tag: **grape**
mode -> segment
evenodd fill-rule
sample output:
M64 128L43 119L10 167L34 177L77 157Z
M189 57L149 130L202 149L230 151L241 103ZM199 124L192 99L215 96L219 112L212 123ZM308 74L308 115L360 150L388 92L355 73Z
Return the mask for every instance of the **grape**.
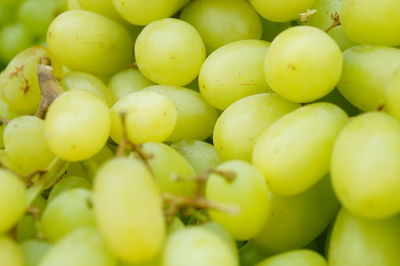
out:
M4 27L0 29L0 60L9 61L15 57L20 51L26 49L32 44L33 38L27 28L20 23L16 22L9 24L5 25Z
M52 247L52 245L46 242L44 242L36 240L31 240L29 241L23 242L21 245L22 252L24 257L24 261L26 266L37 266L39 262L49 251Z
M75 90L64 93L55 100L50 107L47 114L45 124L45 132L50 149L60 158L70 161L75 161L84 160L89 158L101 150L108 138L111 124L109 110L104 102L88 92Z
M386 85L384 90L385 92L385 111L397 119L400 120L400 111L399 107L400 95L400 70L399 68L388 81Z
M189 265L194 266L235 266L239 265L236 257L227 243L219 237L205 228L197 227L188 227L172 234L168 239L165 247L162 266L185 266Z
M27 193L23 182L18 179L18 177L4 169L0 169L0 228L0 232L4 232L10 229L22 216L25 210L26 206Z
M272 195L271 217L267 222L262 232L255 238L255 242L266 252L275 253L301 248L312 242L325 229L335 216L340 206L332 189L329 177L325 177L308 190L301 194L283 197L275 194Z
M174 104L177 110L177 121L174 129L171 135L166 140L174 142L186 139L195 139L202 140L207 138L212 134L213 128L218 116L217 111L203 100L200 94L194 91L185 88L173 86L156 85L145 88L147 90L156 92L168 97Z
M140 25L146 25L153 21L169 17L175 13L190 0L148 0L144 1L140 0L132 0L127 2L123 0L112 0L115 7L122 17L128 21L133 24Z
M358 109L346 100L339 91L335 88L334 90L329 93L329 94L318 100L318 102L328 102L336 105L341 108L350 116L354 116L360 114L360 110Z
M90 189L90 185L88 181L85 179L81 177L75 176L68 176L61 179L52 189L48 197L48 202L50 202L59 195L63 193L64 192L69 191L76 188Z
M170 136L174 129L177 119L177 109L169 98L157 93L149 91L140 91L132 94L118 101L111 109L111 137L115 142L120 143L123 139L125 130L127 139L134 143L157 142L163 142ZM122 114L125 114L125 124L122 124Z
M265 129L271 125L282 116L301 106L299 104L290 102L272 93L267 93L252 96L248 96L234 103L226 109L218 119L214 129L213 138L214 144L219 154L223 160L239 159L249 161L251 161L252 152L255 142Z
M199 33L188 23L177 19L167 18L153 22L145 27L141 32L138 37L135 44L135 50L136 62L143 75L152 81L159 84L183 86L189 83L195 79L199 72L202 64L205 59L205 47Z
M180 153L190 164L198 175L209 169L216 167L221 161L219 156L213 145L209 144L209 143L197 140L184 140L172 144L171 147Z
M249 39L259 39L261 36L262 28L259 16L248 2L244 0L195 0L186 5L180 15L180 19L186 21L195 27L202 37L208 53L210 53L220 47L231 42Z
M65 173L66 176L77 176L90 181L90 179L87 174L82 165L81 162L69 162Z
M264 175L270 187L271 191L279 195L292 195L304 192L326 174L329 170L331 155L335 141L341 130L347 122L348 118L344 111L332 104L326 103L315 103L300 108L284 116L264 131L255 144L253 154L253 164L260 169Z
M129 66L133 59L133 40L129 33L124 27L110 19L101 15L87 11L77 10L71 10L63 13L53 20L49 28L47 35L47 39L50 51L56 60L73 70L91 73L101 75L111 74Z
M7 236L3 235L4 236L0 235L0 259L1 257L0 265L5 266L24 266L23 258L21 250L19 246L12 239Z
M37 117L31 116L20 116L20 117L13 119L5 128L3 137L5 149L13 162L18 165L24 174L30 174L39 170L45 170L55 157L51 152L47 144L45 134L45 122Z
M180 154L172 148L162 143L145 143L142 148L144 154L151 157L147 160L152 170L155 180L160 189L165 192L181 195L189 195L193 194L195 189L193 181L195 174L194 170L181 154Z
M218 109L224 110L232 103L244 97L265 92L270 90L266 82L263 71L263 65L265 56L269 46L268 42L257 40L244 40L228 44L216 50L207 58L202 67L199 76L199 87L202 95L207 102Z
M240 247L239 252L240 265L243 266L253 266L257 264L257 263L270 256L272 256L271 255L264 251L257 245L252 241L250 240L244 244Z
M390 219L375 221L367 220L354 216L344 209L339 214L336 220L329 244L329 252L328 257L329 265L334 266L356 266L360 265L367 266L383 265L388 266L396 266L400 264L400 255L398 251L400 247L400 217L396 216Z
M393 118L387 114L376 112L370 112L352 119L342 131L335 144L332 156L332 162L331 169L333 186L337 195L344 207L354 214L363 217L373 219L379 219L386 218L400 212L400 166L398 162L400 159L400 124Z
M215 169L225 172L231 172L235 174L234 180L230 181L216 173L211 175L207 183L206 192L206 198L213 202L233 206L238 208L238 213L233 215L216 210L209 210L209 214L213 220L224 226L231 234L235 239L242 240L246 240L252 238L260 233L270 214L270 199L268 187L262 174L255 168L246 162L237 160L223 163Z
M18 115L15 111L10 108L11 107L0 98L0 118L10 120L18 116ZM0 124L0 147L3 148L4 148L3 136L5 127L6 127L6 124L2 124L1 126ZM0 75L0 82L1 82L2 78L1 75L6 72L2 72ZM0 89L2 85L1 83L0 83Z
M62 266L86 266L90 265L97 266L115 266L116 263L114 258L105 245L100 235L95 228L88 228L79 229L71 233L55 244L39 263L38 266L55 266L53 265Z
M94 76L90 74L81 72L71 71L64 75L61 81L61 84L64 90L68 91L71 90L81 90L90 92L101 99L110 107L114 102L113 96L111 92L107 87L101 80Z
M130 69L123 70L119 72L112 76L108 84L108 86L112 93L114 97L114 99L119 100L125 97L134 92L140 91L142 89L155 84L149 80L141 74L139 70L135 68L134 69L130 68Z
M342 69L342 57L341 50L328 34L316 28L307 26L299 26L288 29L277 36L271 44L266 54L264 69L265 77L269 85L278 95L289 100L297 102L308 102L316 100L328 94L335 86L339 81Z
M4 24L13 20L15 15L16 7L17 6L13 3L10 3L6 1L0 1L0 25Z
M82 166L84 170L87 174L88 176L88 180L91 181L93 180L98 169L103 163L110 159L114 157L114 153L106 146L104 146L103 149L92 157L82 162Z
M262 18L261 20L262 22L263 31L261 39L267 41L272 42L275 37L279 35L282 32L287 29L291 26L289 22L277 23L279 22L272 22Z
M237 246L235 241L227 230L222 226L218 223L214 222L207 222L207 223L200 225L199 226L199 227L204 228L212 232L216 235L220 237L224 242L230 246L234 254L237 255L238 249L237 251Z
M369 44L393 46L400 45L400 2L397 0L382 0L378 1L370 0L365 0L361 2L356 0L342 0L341 20L346 34L352 41L362 44Z
M327 28L332 25L333 22L332 15L336 13L340 14L340 12L341 4L342 0L315 0L314 3L311 8L312 10L316 10L316 12L310 16L308 20L303 24L307 25L317 27L323 30L329 29Z
M114 5L112 0L77 0L77 4L78 3L80 7L79 9L87 10L90 11L95 12L115 20L120 22L124 21L124 20L117 11Z
M82 7L80 5L80 0L66 0L68 1L67 4L67 9L69 10L82 9Z
M311 8L315 0L295 0L297 1L289 0L249 0L250 4L255 8L258 13L266 19L275 22L285 22L293 20L299 17L299 14L306 11Z
M346 36L342 25L338 26L336 26L336 27L329 31L329 35L333 38L341 49L343 51L347 50L347 49L356 45L355 43L348 39L348 37Z
M284 266L282 265L289 266L326 266L328 265L324 258L316 252L308 250L296 250L283 253L270 257L263 261L257 264L256 266Z
M143 163L131 158L115 158L104 164L99 170L95 180L93 197L95 214L97 223L108 245L115 255L124 261L138 263L148 261L159 252L163 243L166 229L162 212L162 206L161 197L150 173Z
M32 213L25 213L19 220L15 227L16 235L16 240L19 242L33 239L37 237L40 230L38 224L38 214L42 213L46 206L46 200L39 194L30 205L28 209L32 210Z
M88 190L80 188L76 188L65 191L52 200L46 208L42 216L41 223L41 228L45 237L51 242L56 242L71 232L81 227L95 226L94 217L91 207L89 207L91 194Z

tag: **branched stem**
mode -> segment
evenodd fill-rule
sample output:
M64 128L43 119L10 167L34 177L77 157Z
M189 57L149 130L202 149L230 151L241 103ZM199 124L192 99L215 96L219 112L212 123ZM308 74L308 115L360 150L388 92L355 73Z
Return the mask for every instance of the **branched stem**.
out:
M325 30L325 32L328 32L337 26L341 25L341 23L339 15L336 11L335 13L332 13L331 16L332 20L332 24L328 26Z

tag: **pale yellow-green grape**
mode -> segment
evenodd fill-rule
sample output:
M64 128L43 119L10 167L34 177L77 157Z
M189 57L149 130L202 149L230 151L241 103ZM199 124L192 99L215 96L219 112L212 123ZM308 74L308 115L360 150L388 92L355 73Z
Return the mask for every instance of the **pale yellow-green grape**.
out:
M23 256L21 249L16 242L9 237L5 235L0 235L0 266L24 266Z
M281 23L277 22L272 22L263 18L261 19L262 23L262 27L263 29L262 38L260 39L267 41L272 42L275 37L285 30L287 29L291 26L289 22L285 22Z
M340 14L341 2L344 0L314 0L314 3L310 9L317 11L311 15L307 20L308 21L301 23L305 25L317 27L323 30L329 29L327 28L332 25L333 22L332 15L336 13L340 16Z
M109 110L105 103L89 92L77 90L73 90L64 93L55 100L50 107L47 114L45 124L45 132L50 149L59 157L65 160L72 161L78 161L87 159L91 157L101 150L107 140L109 135L111 122Z
M248 2L244 0L194 0L189 3L182 11L179 18L186 21L195 27L202 37L208 53L210 53L216 49L226 44L236 41L250 39L257 39L261 38L262 28L259 16Z
M64 75L60 83L65 91L74 90L80 90L87 91L93 94L104 101L110 107L114 102L113 96L110 90L101 80L94 76L90 74L82 72L72 71Z
M215 147L217 151L223 160L239 159L249 161L251 161L253 148L256 141L263 131L284 115L300 107L300 105L286 100L273 93L267 93L256 95L248 96L230 105L221 115L218 119L214 128L213 139Z
M333 152L331 166L332 182L337 196L345 208L355 215L371 219L383 219L394 215L400 211L400 164L398 163L400 159L400 124L392 117L384 113L378 112L370 112L353 118L343 130L336 141Z
M376 265L395 266L400 265L400 253L398 252L400 248L400 217L396 216L392 218L384 220L368 220L360 218L351 214L344 209L339 214L337 218L330 238L329 245L328 261L330 266L378 266Z
M395 73L388 81L385 87L385 111L394 117L398 120L400 120L400 67L399 70L395 72Z
M219 236L207 229L193 226L178 231L169 236L164 251L162 266L185 266L189 265L194 266L238 266L239 264L236 256L232 251L231 247L222 239Z
M199 93L195 91L181 87L160 85L156 85L145 88L147 90L156 92L168 97L173 102L177 109L177 121L174 130L167 140L168 141L174 142L186 139L196 139L201 140L205 139L211 135L218 116L216 109L206 103Z
M37 108L41 99L37 71L37 66L40 59L41 58L50 56L46 48L42 47L31 47L17 55L8 65L0 79L1 88L1 94L4 101L9 104L12 109L22 114L33 114Z
M172 144L171 147L180 153L190 164L198 175L209 169L215 168L220 162L221 164L221 159L213 145L209 144L209 143L197 140L184 140Z
M19 116L14 110L12 110L10 106L0 98L0 118L4 119L11 120ZM1 126L0 124L0 147L3 148L4 148L4 144L3 137L4 131L6 127L6 124L2 124ZM2 72L1 74L0 72L0 80L2 79L1 76L1 75L6 72ZM0 89L2 85L0 83Z
M5 149L12 161L21 169L22 173L29 174L39 170L46 170L48 166L55 157L48 146L45 135L45 122L37 117L31 116L20 116L20 117L13 119L5 128L3 137Z
M156 182L161 191L181 195L193 195L195 188L194 181L195 173L192 167L184 157L175 150L167 145L160 143L147 143L142 146L143 153L149 157L148 161Z
M91 193L88 189L76 188L75 189L71 189L64 192L59 195L51 201L44 211L41 220L41 228L46 239L52 242L56 242L71 232L81 227L86 227L95 226L95 222L93 212L90 206L90 201Z
M143 75L152 81L159 84L183 86L191 82L196 78L205 59L206 53L204 44L199 34L194 27L184 21L172 18L167 18L161 20L155 21L148 25L142 30L137 39L135 45L135 52L136 62Z
M116 10L112 0L77 0L78 5L79 3L80 9L81 9L90 11L95 12L115 20L118 21L122 22L124 20Z
M267 184L262 174L254 167L247 162L236 160L238 161L229 161L219 165L216 169L223 172L230 172L234 173L234 180L230 181L219 174L211 174L207 183L206 190L206 198L213 202L230 206L237 208L237 212L233 214L224 212L217 210L209 210L209 214L213 220L224 226L236 240L246 240L254 237L261 232L270 215L271 205L271 201Z
M67 4L67 9L69 10L82 9L82 6L81 8L79 1L81 0L66 0L68 1Z
M174 217L173 221L172 222L168 227L168 234L170 234L174 232L182 229L185 228L185 224L177 217Z
M123 26L108 18L98 14L89 11L77 10L71 10L63 13L53 20L50 26L47 34L47 38L49 49L56 60L73 70L87 72L94 74L103 75L111 74L129 66L133 59L133 40L129 33Z
M87 266L91 265L102 266L116 266L116 261L113 255L108 249L103 241L102 237L96 228L87 227L85 228L81 228L71 233L55 244L39 263L38 266Z
M271 21L276 22L287 22L299 18L299 14L304 12L311 8L315 0L249 0L250 3L262 17Z
M400 50L395 48L380 46L361 45L352 47L344 52L344 62L342 75L338 87L339 90L347 100L355 106L364 111L372 111L378 109L384 104L385 92L385 86L388 81L396 70L400 68Z
M21 246L22 251L25 264L25 266L37 266L40 261L49 251L52 247L52 245L46 242L41 241L37 240L30 240L22 243Z
M204 228L212 232L218 236L223 240L224 240L226 244L228 244L231 248L234 254L236 255L238 254L238 250L237 245L235 240L227 230L220 224L216 222L211 222L213 221L209 222L199 225L199 227Z
M86 189L90 189L91 186L89 182L85 179L81 177L75 176L67 176L65 177L64 177L52 188L50 193L48 197L48 202L50 202L59 195L67 191L78 188Z
M208 103L217 108L222 110L226 109L229 105L242 98L251 95L262 93L270 90L264 76L263 69L264 59L269 46L269 42L258 40L243 40L228 44L214 51L206 60L202 66L199 76L199 86L201 94Z
M314 103L300 108L284 116L264 131L255 144L253 154L253 164L262 171L270 187L271 191L279 195L292 195L304 192L324 176L329 170L332 150L336 139L340 132L347 122L348 118L345 112L335 105L328 103Z
M0 60L7 62L11 60L21 51L29 47L32 43L34 38L29 30L24 25L19 22L14 22L9 24L4 25L0 30Z
M343 51L347 50L347 49L356 45L357 44L348 39L348 37L346 36L342 25L340 25L330 30L328 34L333 38L341 49Z
M25 187L23 183L18 177L4 169L0 169L0 228L0 232L4 232L10 229L22 216L25 210L26 206L27 193Z
M279 95L289 100L297 102L310 102L318 99L326 95L332 90L339 81L342 69L343 60L341 50L332 38L328 34L321 30L314 27L306 26L297 26L284 31L276 37L269 47L265 60L264 69L265 77L270 87Z
M361 1L355 0L342 0L342 6L340 19L345 31L346 35L353 41L360 44L372 44L379 45L396 46L400 45L400 1L396 0L381 0L377 1L373 0L365 0Z
M110 135L113 140L118 143L121 143L125 133L128 140L134 143L159 142L165 141L171 134L175 127L177 119L177 109L171 100L167 97L158 93L149 91L142 91L133 93L117 102L111 109L111 130ZM122 123L122 119L125 119L125 124ZM125 118L122 117L125 113Z
M117 101L123 98L134 92L140 91L142 89L155 84L149 80L140 73L139 69L135 68L128 68L130 69L123 70L119 72L112 76L108 84L108 86L112 93L115 100Z
M277 253L294 249L302 248L317 238L335 217L340 205L338 202L331 186L329 177L325 177L315 185L305 192L294 196L284 197L273 194L272 198L271 215L264 228L262 233L255 238L256 243L268 253Z
M161 196L150 172L142 162L132 158L116 158L109 161L100 168L98 172L95 180L93 197L96 220L100 230L110 248L117 257L124 261L137 263L144 262L153 258L160 250L163 244L166 231L164 217L162 211L162 201Z
M303 249L305 250L297 250L281 253L277 255L270 257L263 261L257 264L256 266L326 266L328 265L325 259L321 255L314 251ZM347 263L342 265L348 265Z
M88 180L91 181L93 180L95 176L97 171L103 163L114 157L114 153L112 151L108 146L104 146L103 149L96 154L90 158L82 162L81 164L88 177Z
M139 0L132 0L128 1L122 0L112 0L115 7L122 17L128 21L133 24L140 25L146 25L151 22L172 16L174 14L186 4L190 0L145 0L147 1Z

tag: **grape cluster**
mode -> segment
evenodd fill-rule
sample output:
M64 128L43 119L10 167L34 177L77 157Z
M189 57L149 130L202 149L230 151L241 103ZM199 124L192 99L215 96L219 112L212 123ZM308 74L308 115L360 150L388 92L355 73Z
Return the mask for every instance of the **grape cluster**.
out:
M0 0L0 61L5 65L0 78L0 266L369 266L400 266L400 105L400 0L108 0Z

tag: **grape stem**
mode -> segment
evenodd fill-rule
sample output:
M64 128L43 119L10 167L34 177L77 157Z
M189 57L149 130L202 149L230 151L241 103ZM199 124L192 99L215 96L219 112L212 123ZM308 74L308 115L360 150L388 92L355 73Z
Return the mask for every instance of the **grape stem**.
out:
M59 83L58 79L54 76L53 69L51 65L51 60L46 57L40 59L40 63L38 64L37 69L39 83L41 94L41 101L39 107L36 111L35 116L42 119L44 118L50 105L63 91L63 90Z
M8 124L10 121L6 119L2 118L0 118L0 126L6 124Z
M313 9L308 9L307 11L299 14L300 18L299 20L304 23L308 22L310 18L313 14L317 12L317 10Z
M339 16L338 12L336 12L331 14L332 21L331 25L330 25L325 29L325 33L326 31L327 33L331 30L337 26L341 25L340 17Z

